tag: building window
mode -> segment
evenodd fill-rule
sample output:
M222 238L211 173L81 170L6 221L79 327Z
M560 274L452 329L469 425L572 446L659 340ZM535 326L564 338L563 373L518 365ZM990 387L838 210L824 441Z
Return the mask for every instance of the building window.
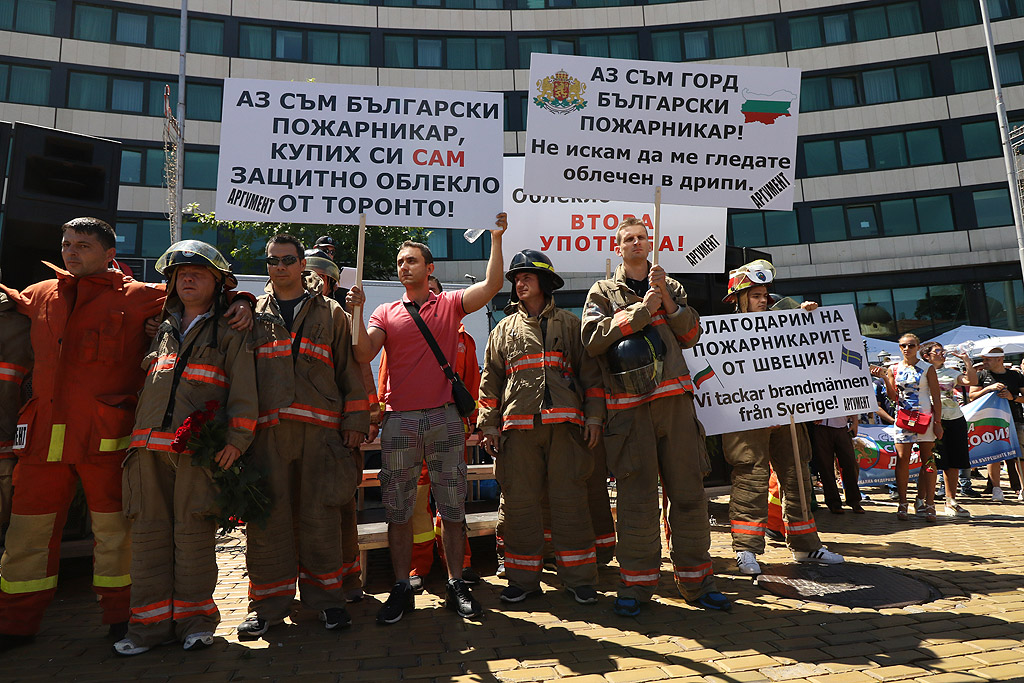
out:
M907 333L915 333L924 340L968 322L965 291L962 284L950 285L938 285L891 289L882 289L823 293L820 298L822 305L852 304L855 308L861 332L864 336L894 340Z
M531 53L541 53L635 59L639 57L637 34L630 34L574 37L570 36L556 37L519 38L519 68L529 68Z
M801 87L801 111L806 112L924 98L933 95L930 70L927 64L920 64L883 69L869 70L858 73L804 78Z
M870 170L883 170L941 163L945 160L939 128L929 128L919 130L881 134L859 138L848 138L802 142L807 177L812 177Z
M408 7L429 7L453 9L503 9L503 4L502 0L383 0L382 4L385 6Z
M942 0L941 11L944 29L954 28L981 23L980 9L978 0ZM990 20L995 21L1024 16L1024 0L988 0L987 4Z
M74 8L73 37L82 40L142 46L160 49L178 50L180 39L180 17L175 15L147 14L97 6L78 4ZM189 18L188 48L190 52L223 55L223 41L224 23L219 21Z
M919 8L917 2L905 2L881 7L874 7L847 12L798 17L789 19L792 49L796 50L845 43L866 41L919 33L923 31Z
M1020 279L1010 281L990 282L984 284L984 288L989 318L989 325L998 329L1022 330L1024 326L1024 285Z
M730 214L728 225L728 244L739 247L757 247L796 244L800 243L796 213L795 211L759 211L757 212L736 212Z
M157 116L164 116L164 88L169 86L171 108L177 101L177 83L154 79L146 80L80 72L70 72L68 81L67 108ZM220 121L222 90L221 85L210 85L188 82L186 96L186 117L193 120Z
M165 187L164 169L165 157L163 149L157 148L138 149L134 148L122 148L120 183L126 185L136 185L150 187ZM184 187L188 189L211 190L216 189L218 161L218 153L212 152L187 150L184 162Z
M974 55L967 57L959 58L950 60L953 76L954 92L959 93L986 89L991 87L990 68L986 55ZM996 60L1002 86L1024 83L1024 71L1021 64L1021 51L1016 50L997 53Z
M503 38L431 38L407 36L384 36L384 50L385 66L403 68L467 69L505 69L505 43Z
M267 26L242 24L239 28L239 56L244 58L307 62L321 64L346 65L369 65L369 34L327 31L313 31Z
M1008 189L996 189L992 190L977 191L972 193L977 221L977 227L981 228L1013 225L1013 218Z
M777 51L774 26L773 22L758 22L754 23L722 26L705 29L690 29L656 32L652 34L652 42L655 60L673 62L763 54Z
M965 123L961 125L966 158L970 160L1002 156L1003 150L998 127L996 121L982 121L971 123ZM1024 125L1024 119L1018 119L1009 120L1009 127L1011 132Z
M819 242L947 231L955 229L950 198L947 194L935 196L891 200L876 202L834 206L811 207L810 213L815 243Z
M6 64L0 64L0 101L23 104L40 105L47 106L49 99L50 69Z
M18 32L53 35L56 10L56 0L0 0L0 30L13 30Z

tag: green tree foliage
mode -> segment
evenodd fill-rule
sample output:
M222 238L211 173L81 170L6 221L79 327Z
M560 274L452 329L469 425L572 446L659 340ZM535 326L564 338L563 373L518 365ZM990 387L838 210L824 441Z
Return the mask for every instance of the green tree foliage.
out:
M202 214L194 214L193 219L204 225L217 228L220 242L219 247L239 264L236 272L250 274L264 274L267 268L261 261L265 256L265 245L269 238L283 232L298 237L307 248L312 248L319 236L328 235L334 238L336 245L335 259L339 266L355 267L358 239L358 225L327 225L296 223L247 222L239 221L218 221L213 212ZM365 240L364 279L387 280L396 276L396 258L399 247L405 240L425 241L429 232L422 229L367 226Z

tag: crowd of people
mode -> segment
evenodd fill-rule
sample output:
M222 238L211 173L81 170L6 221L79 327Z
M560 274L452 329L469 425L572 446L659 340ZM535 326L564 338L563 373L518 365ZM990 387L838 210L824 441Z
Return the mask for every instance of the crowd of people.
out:
M710 553L711 533L703 480L711 468L683 350L699 342L700 320L681 284L648 259L653 248L644 223L626 218L615 232L621 260L611 277L592 285L581 318L557 306L554 293L565 284L546 255L533 249L516 253L506 270L501 247L507 217L498 214L484 280L462 290L442 291L428 246L407 240L396 256L402 299L377 306L364 325L365 294L358 285L340 297L333 241L324 237L310 250L290 234L274 235L265 247L268 284L259 298L239 292L228 262L212 245L192 240L173 244L156 264L167 284L139 283L112 266L117 236L105 222L83 217L61 226L64 268L52 266L56 277L18 291L0 285L0 499L10 510L5 552L0 563L0 651L31 642L56 591L61 534L77 481L82 483L95 540L93 585L117 655L133 656L172 641L189 651L211 646L220 615L214 599L217 485L211 471L250 464L265 474L270 493L266 520L245 525L250 612L237 629L239 639L260 638L290 614L295 596L332 631L352 624L345 604L362 598L354 496L363 466L362 444L380 437L380 485L395 583L375 620L392 625L413 609L433 552L434 525L426 498L435 509L447 579L444 605L464 619L481 615L465 534L467 433L478 430L481 448L493 457L502 495L498 534L502 549L503 603L520 603L539 592L541 571L551 559L570 598L583 605L599 602L597 564L617 556L619 579L613 611L635 617L652 597L661 577L663 507L678 594L697 609L730 610L731 602L716 586ZM732 467L731 535L738 571L756 576L768 531L783 535L796 561L837 565L844 558L823 546L807 504L811 438L800 424L794 441L788 428L762 428L723 435L724 456ZM900 516L905 519L908 462L915 443L929 462L934 437L951 441L939 452L947 488L963 465L963 418L946 399L955 386L1024 396L998 363L979 375L944 372L940 352L905 334L902 361L893 371L875 371L890 397L919 416L942 403L942 421L932 420L925 433L903 428L898 439ZM774 267L757 260L731 272L726 299L741 315L768 311ZM862 513L851 448L834 432L849 427L844 418L812 427L827 480L839 456L848 506ZM475 378L475 350L461 320L495 298L507 278L513 289L506 313L487 339L481 375ZM770 479L783 503L781 529L770 522ZM213 442L210 468L193 466L198 442ZM606 484L609 471L617 481L617 518L613 527ZM834 477L824 496L830 511L842 510ZM384 351L376 388L368 363ZM934 502L925 479L925 514L934 520Z

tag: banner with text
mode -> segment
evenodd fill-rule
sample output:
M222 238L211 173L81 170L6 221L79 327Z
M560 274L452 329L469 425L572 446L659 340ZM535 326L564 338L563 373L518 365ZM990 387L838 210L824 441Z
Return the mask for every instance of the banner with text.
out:
M1018 457L1020 445L1007 400L990 393L964 406L962 410L968 423L968 444L971 467L982 467L990 463ZM858 482L862 485L877 485L895 482L896 453L894 444L896 427L892 426L861 425L854 440L855 451L860 469ZM919 470L919 459L916 449L911 460L911 479L916 480Z
M848 305L820 307L813 311L799 309L761 313L712 316L701 318L702 335L694 348L682 350L692 377L697 414L709 435L787 424L791 414L797 423L864 412L875 406L874 390L853 305Z
M489 228L502 203L503 102L501 93L491 93L241 79L224 80L216 214L222 220L269 221L333 224L357 222L363 212L371 225L447 228Z
M604 272L608 257L617 265L619 258L615 251L617 225L628 216L638 217L653 232L654 204L564 198L527 194L524 190L524 157L506 157L504 167L504 207L511 227L504 235L503 249L506 254L513 254L524 249L536 249L551 256L556 269L569 272ZM662 209L659 263L670 273L724 273L727 209L714 207L666 206Z
M801 70L793 68L655 62L535 53L531 57L526 153L527 173L525 190L530 193L617 200L653 202L655 187L661 186L663 203L788 211L792 208Z

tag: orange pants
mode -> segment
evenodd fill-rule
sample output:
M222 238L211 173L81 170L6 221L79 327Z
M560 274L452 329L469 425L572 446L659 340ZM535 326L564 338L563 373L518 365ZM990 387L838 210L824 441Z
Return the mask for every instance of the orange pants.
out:
M69 508L76 491L76 481L81 480L91 517L94 537L94 566L93 589L97 595L105 624L127 622L129 617L130 561L129 524L122 511L121 461L117 456L105 458L98 464L71 465L60 463L29 464L22 462L15 468L13 482L16 493L13 499L11 522L6 539L6 549L0 564L0 634L33 635L38 632L44 612L56 592L60 555L60 543Z
M784 526L781 490L777 475L772 467L770 471L768 494L768 515L765 527L780 534L784 534Z

